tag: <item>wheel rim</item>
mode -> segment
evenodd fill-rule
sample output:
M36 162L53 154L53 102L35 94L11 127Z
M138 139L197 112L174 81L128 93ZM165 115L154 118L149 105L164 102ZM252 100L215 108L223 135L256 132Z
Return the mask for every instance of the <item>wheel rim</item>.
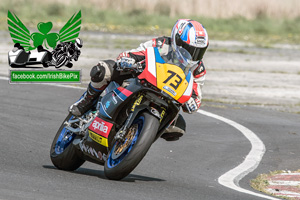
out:
M144 118L145 117L141 116L139 118L135 120L129 129L125 137L125 141L123 143L117 142L116 142L111 150L108 158L107 163L108 168L112 168L116 166L120 163L122 162L122 161L126 156L131 151L139 136L143 127L144 123Z
M55 145L55 149L54 149L56 154L61 154L69 145L73 140L75 138L75 134L65 128L63 128L57 140ZM71 116L69 120L73 119L73 116Z

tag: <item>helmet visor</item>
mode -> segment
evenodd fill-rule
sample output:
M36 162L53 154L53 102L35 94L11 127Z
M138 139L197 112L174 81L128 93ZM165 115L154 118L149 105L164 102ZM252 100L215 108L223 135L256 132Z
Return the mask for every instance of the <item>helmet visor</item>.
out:
M187 66L189 65L191 60L192 60L192 58L189 52L176 43L176 37L175 32L173 27L173 29L171 39L172 47L174 52L176 56L181 62L183 65Z
M207 47L204 48L196 47L189 45L183 41L179 35L180 34L176 34L175 41L176 41L176 45L179 46L183 47L185 49L189 52L191 56L193 61L198 61L202 59Z

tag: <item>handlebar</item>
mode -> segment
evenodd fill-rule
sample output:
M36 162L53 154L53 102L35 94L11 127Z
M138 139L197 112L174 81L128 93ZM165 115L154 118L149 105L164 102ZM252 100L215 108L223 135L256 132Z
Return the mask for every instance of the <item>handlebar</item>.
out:
M133 71L137 73L139 73L143 71L144 70L143 68L143 64L140 62L132 64L130 67L122 67L121 68L120 63L117 62L117 68L115 68L119 71Z

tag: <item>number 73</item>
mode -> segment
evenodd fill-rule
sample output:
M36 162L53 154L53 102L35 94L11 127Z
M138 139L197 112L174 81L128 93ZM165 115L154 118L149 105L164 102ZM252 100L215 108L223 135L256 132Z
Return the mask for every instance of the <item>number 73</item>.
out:
M162 83L166 83L165 84L169 82L172 78L176 76L176 79L168 85L170 85L170 86L176 90L177 90L178 87L182 81L182 79L179 75L174 72L170 70L168 70L167 73L170 73L170 77L169 75L168 78Z

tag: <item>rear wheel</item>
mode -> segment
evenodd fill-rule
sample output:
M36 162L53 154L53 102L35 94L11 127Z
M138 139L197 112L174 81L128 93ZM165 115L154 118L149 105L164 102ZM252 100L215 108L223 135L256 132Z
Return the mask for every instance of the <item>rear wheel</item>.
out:
M109 154L104 167L105 176L110 179L119 180L127 176L140 162L146 154L152 144L153 143L159 127L159 120L152 115L148 113L142 113L135 119L126 134L125 139L123 143L116 141L113 146Z
M59 169L71 171L75 170L81 166L81 165L86 161L82 159L76 154L76 150L72 143L76 136L77 135L73 133L65 128L64 122L73 119L73 115L69 114L59 129L55 137L51 146L50 152L50 156L51 160L55 167Z

